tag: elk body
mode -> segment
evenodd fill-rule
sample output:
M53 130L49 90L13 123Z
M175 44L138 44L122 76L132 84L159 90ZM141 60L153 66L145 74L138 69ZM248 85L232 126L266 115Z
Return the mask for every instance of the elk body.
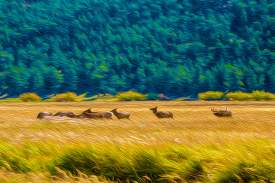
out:
M130 119L130 113L126 112L118 112L117 109L113 109L111 112L119 119Z
M173 120L173 113L169 111L158 111L158 107L155 107L150 109L157 117L161 119L162 118L172 118Z
M49 112L40 112L39 114L38 112L37 119L43 119L50 116L53 116L53 114Z
M85 111L80 115L79 116L80 118L84 118L97 119L112 119L112 113L110 112L92 112L91 109L89 109Z
M220 117L232 117L232 112L227 109L227 108L224 110L219 110L212 108L211 109L211 110L215 116Z
M76 115L72 112L57 112L57 113L53 115L55 116L61 117L65 117L74 118L78 116Z

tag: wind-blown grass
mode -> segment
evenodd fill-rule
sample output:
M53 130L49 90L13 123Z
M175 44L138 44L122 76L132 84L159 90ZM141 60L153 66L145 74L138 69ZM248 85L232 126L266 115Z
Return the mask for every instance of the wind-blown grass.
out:
M195 182L211 183L244 182L274 182L275 166L271 163L275 162L274 119L274 106L272 102L252 102L248 103L236 102L122 102L95 103L83 102L79 103L11 103L1 105L0 128L0 182L36 182L63 182L90 182L94 183L103 182L133 182L178 183ZM129 111L132 115L132 120L84 120L66 119L59 121L35 120L38 111L56 112L61 111L71 111L78 113L90 107L95 111L108 111L119 106L121 111ZM148 108L157 105L164 110L172 111L175 115L175 120L160 120L155 117ZM210 111L210 107L214 106L222 108L226 104L233 112L233 118L227 119L216 118Z
M198 146L190 147L179 145L163 145L159 146L151 145L139 145L121 146L108 144L94 145L77 144L62 146L62 144L50 143L46 144L38 143L28 143L21 145L13 145L5 143L0 143L0 166L3 170L20 173L41 173L45 175L51 175L55 177L80 177L84 175L88 178L94 176L101 177L106 180L120 182L129 182L133 181L142 182L171 182L175 181L184 182L205 182L228 183L250 182L254 181L271 182L275 180L275 167L273 162L275 162L274 143L266 141L250 141L225 145L207 146ZM210 157L209 154L214 155L213 151L216 151L217 156Z

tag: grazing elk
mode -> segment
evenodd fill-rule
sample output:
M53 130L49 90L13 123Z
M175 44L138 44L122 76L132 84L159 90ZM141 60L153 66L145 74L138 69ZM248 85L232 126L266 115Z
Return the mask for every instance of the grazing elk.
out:
M169 111L158 111L158 107L155 107L150 109L158 118L172 118L173 120L173 113Z
M53 114L49 112L39 112L37 116L37 119L43 119L50 116L53 116Z
M110 112L92 112L91 109L89 109L85 111L80 115L79 116L83 118L98 119L112 119L112 113Z
M76 115L72 112L57 112L57 113L53 115L55 116L61 117L65 117L74 118L78 116Z
M218 110L214 108L211 108L211 110L215 116L220 117L232 117L232 112L227 109L227 106L225 110Z
M126 112L118 112L117 109L117 108L110 111L119 119L129 119L130 121L130 113Z

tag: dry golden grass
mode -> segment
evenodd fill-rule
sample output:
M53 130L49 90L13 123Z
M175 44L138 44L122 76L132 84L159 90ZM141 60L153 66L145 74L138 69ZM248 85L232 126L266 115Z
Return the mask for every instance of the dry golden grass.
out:
M44 144L56 144L50 156L52 158L55 152L64 145L65 147L84 144L113 144L125 147L133 145L143 145L140 147L145 148L149 146L153 148L157 147L160 148L175 144L191 147L195 157L208 161L215 161L220 163L213 165L213 169L217 169L217 165L227 164L234 161L233 156L236 156L236 160L241 157L245 160L247 150L253 146L253 142L261 141L261 145L254 148L258 148L274 146L275 140L275 102L175 102L90 102L68 103L1 103L0 108L0 139L1 143L13 144L19 147L22 145L35 143ZM46 111L50 112L69 111L80 113L89 108L95 111L109 111L115 108L119 108L119 111L126 111L131 113L131 120L118 120L114 118L113 120L64 119L52 120L36 120L37 112ZM40 173L19 174L4 170L0 170L0 182L96 182L103 182L94 177L63 177L53 178L44 172ZM148 108L155 106L159 106L161 110L168 110L174 113L175 119L157 119ZM233 112L233 118L218 118L211 113L210 107L221 108L227 107ZM225 145L227 150L217 152L203 146L218 146L220 150ZM248 147L240 148L247 142L251 143ZM254 149L253 157L257 157L259 153ZM232 157L226 158L226 154L231 154ZM231 146L238 150L231 151ZM211 162L207 167L211 170ZM52 148L48 146L47 151ZM263 157L259 154L259 159ZM270 152L267 157L269 158Z
M82 103L13 103L1 104L0 109L0 140L15 143L21 143L27 141L54 141L64 143L84 142L85 143L100 143L104 142L120 144L130 143L151 144L172 143L192 145L196 144L225 143L229 141L241 141L252 138L261 139L275 140L275 102L116 102L112 103L96 102L84 102ZM127 111L131 113L131 120L92 120L69 119L49 120L37 120L36 116L38 112L43 111L55 112L62 111L71 111L76 113L80 113L87 108L91 108L95 111L109 111L114 108L119 108L120 111ZM153 106L160 106L160 110L168 110L174 112L175 120L165 119L158 120L148 108ZM218 118L213 115L210 110L211 107L222 108L226 106L233 111L233 118Z

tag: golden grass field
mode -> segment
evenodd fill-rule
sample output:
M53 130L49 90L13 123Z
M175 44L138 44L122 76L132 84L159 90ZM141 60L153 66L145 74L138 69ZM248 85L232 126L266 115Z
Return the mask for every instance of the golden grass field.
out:
M226 143L229 141L236 141L254 138L261 139L275 140L275 102L179 102L129 102L103 103L84 102L82 103L12 103L0 105L0 140L7 141L13 143L21 143L25 141L42 141L51 140L63 143L72 143L76 142L93 143L97 143L106 142L123 144L128 143L153 144L170 143L185 144L189 145L211 143ZM127 111L131 113L131 120L112 120L94 120L72 119L46 120L37 120L36 116L38 112L43 111L55 112L62 111L71 111L76 113L80 113L90 107L95 111L109 111L114 108L119 108L120 111ZM153 106L160 106L160 110L168 110L174 113L175 119L157 119L148 108ZM218 118L213 115L210 110L211 106L224 109L226 105L233 113L233 118Z
M252 144L253 149L253 142L269 146L274 150L275 144L275 102L192 102L174 101L166 102L90 102L66 103L0 103L0 142L14 145L19 148L27 144L54 144L59 147L53 151L62 151L63 147L85 144L97 145L104 144L126 147L139 145L144 148L168 146L173 145L188 147L193 149L212 146L227 147L228 150L230 145L241 147L246 144ZM131 120L119 120L115 119L111 120L66 119L50 120L36 120L37 112L46 111L50 112L69 111L79 113L91 107L93 111L109 111L115 108L119 108L119 111L126 111L131 113ZM53 181L60 182L96 182L94 177L73 179L75 178L52 179L42 172L37 171L24 175L16 172L3 169L0 174L0 182L49 182ZM158 106L160 110L168 110L174 113L174 120L170 119L157 119L148 108ZM210 107L223 108L227 107L233 112L233 118L218 118L211 113ZM243 156L249 156L249 148L240 150ZM224 151L224 159L227 156ZM275 150L271 156L275 155Z

